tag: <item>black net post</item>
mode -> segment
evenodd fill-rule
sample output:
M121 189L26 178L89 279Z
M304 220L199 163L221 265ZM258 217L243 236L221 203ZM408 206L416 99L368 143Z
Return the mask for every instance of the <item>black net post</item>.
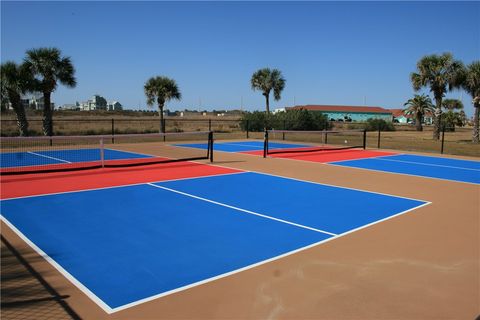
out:
M363 148L365 151L366 147L366 143L367 131L365 128L363 131Z
M211 128L211 119L209 119L208 122L208 131L212 131Z
M210 162L213 162L213 144L214 146L213 139L213 133L214 132L210 131L208 137L208 152L207 157L209 157Z
M265 130L264 141L264 151L263 156L265 159L268 153L268 130Z
M441 144L441 154L445 153L444 152L444 145L445 129L445 124L442 128Z
M381 138L381 128L379 125L378 132L377 142L377 146L378 150L380 148Z

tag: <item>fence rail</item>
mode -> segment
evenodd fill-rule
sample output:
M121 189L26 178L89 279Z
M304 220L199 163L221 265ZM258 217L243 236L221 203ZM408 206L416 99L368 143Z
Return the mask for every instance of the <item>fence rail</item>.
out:
M403 150L421 152L442 153L480 157L480 145L471 143L471 129L461 128L453 128L454 132L447 129L441 132L440 140L433 140L431 131L418 132L406 127L399 126L397 131L368 131L367 136L367 147L397 150ZM53 120L54 135L111 135L113 141L116 134L146 133L158 133L160 129L160 123L158 118L146 119L137 119L133 118L127 119L110 118L94 119L68 119L58 118ZM237 119L187 119L165 118L164 123L166 132L214 131L215 139L237 139L252 138L261 139L264 134L260 131L252 131L250 122ZM18 135L17 121L13 119L1 119L0 136L14 136ZM42 119L30 119L29 124L30 135L42 135ZM332 123L335 128L348 130L352 124L340 124ZM290 126L286 123L280 123L276 129L284 129ZM355 123L354 125L359 129L363 124Z

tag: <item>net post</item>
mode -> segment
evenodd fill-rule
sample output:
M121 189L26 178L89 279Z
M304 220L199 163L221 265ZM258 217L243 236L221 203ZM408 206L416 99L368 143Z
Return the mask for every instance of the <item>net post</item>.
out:
M265 130L264 139L264 147L263 158L267 158L266 157L268 153L268 130Z
M100 138L100 155L101 167L103 168L105 167L104 154L104 142L103 138Z
M210 131L212 131L211 128L211 119L208 119L208 131L212 132Z
M363 148L365 151L366 147L366 143L367 131L365 128L363 131Z
M210 162L213 162L213 133L214 132L210 131L208 137L208 150L207 157L209 157Z

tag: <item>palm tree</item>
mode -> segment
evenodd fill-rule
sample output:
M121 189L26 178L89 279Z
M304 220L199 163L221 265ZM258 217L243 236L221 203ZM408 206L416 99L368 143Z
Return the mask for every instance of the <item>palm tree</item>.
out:
M181 94L175 80L171 79L167 77L159 76L150 78L145 84L144 87L144 91L147 98L147 105L153 106L155 102L158 104L160 119L160 133L164 133L165 131L163 112L164 108L166 102L173 99L180 100L181 98Z
M260 90L265 97L266 101L266 112L267 120L270 113L269 97L271 90L273 90L274 98L277 101L281 99L281 93L284 89L286 80L283 77L280 70L276 69L262 68L264 69L260 69L253 74L251 80L251 84L252 90Z
M459 110L464 108L462 101L457 99L444 99L442 102L442 107L449 111Z
M465 75L462 84L463 89L471 95L473 100L474 112L474 117L473 124L474 126L472 136L472 142L476 143L480 143L479 134L479 125L480 103L480 61L475 61L466 67L465 71Z
M52 120L51 93L55 91L58 82L68 87L72 88L76 86L76 80L74 76L75 70L70 57L62 57L60 49L54 48L39 48L26 51L25 64L30 73L35 77L35 81L32 87L35 91L42 91L44 100L43 119L43 130L44 134L49 136L53 134Z
M0 73L1 75L1 94L2 110L9 102L16 115L18 128L21 136L28 136L28 123L25 112L24 106L21 102L21 95L26 93L31 79L29 79L29 74L23 65L18 66L15 62L9 61L2 64Z
M463 66L462 62L454 59L450 53L445 53L441 55L434 54L422 57L417 63L417 72L411 73L411 80L414 90L418 91L423 87L429 87L434 97L436 106L434 116L434 122L433 139L438 140L440 135L440 119L442 111L442 99L447 91L460 86L460 77Z
M434 108L431 100L429 96L421 94L423 95L415 95L414 98L408 100L404 105L409 107L404 110L404 114L409 115L415 115L416 131L423 131L422 122L423 122L423 118L426 113L433 113Z

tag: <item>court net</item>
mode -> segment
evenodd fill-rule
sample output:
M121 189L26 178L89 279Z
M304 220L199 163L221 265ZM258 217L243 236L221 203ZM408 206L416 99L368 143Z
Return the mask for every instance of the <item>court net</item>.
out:
M208 131L196 132L112 135L75 136L0 137L0 175L54 172L101 168L127 167L184 161L205 160L213 161L213 133ZM176 145L191 142L205 144L205 149L186 148Z
M283 130L265 130L264 149L264 157L271 154L288 153L326 152L331 151L357 148L366 149L366 130L360 130L325 131L305 131Z

